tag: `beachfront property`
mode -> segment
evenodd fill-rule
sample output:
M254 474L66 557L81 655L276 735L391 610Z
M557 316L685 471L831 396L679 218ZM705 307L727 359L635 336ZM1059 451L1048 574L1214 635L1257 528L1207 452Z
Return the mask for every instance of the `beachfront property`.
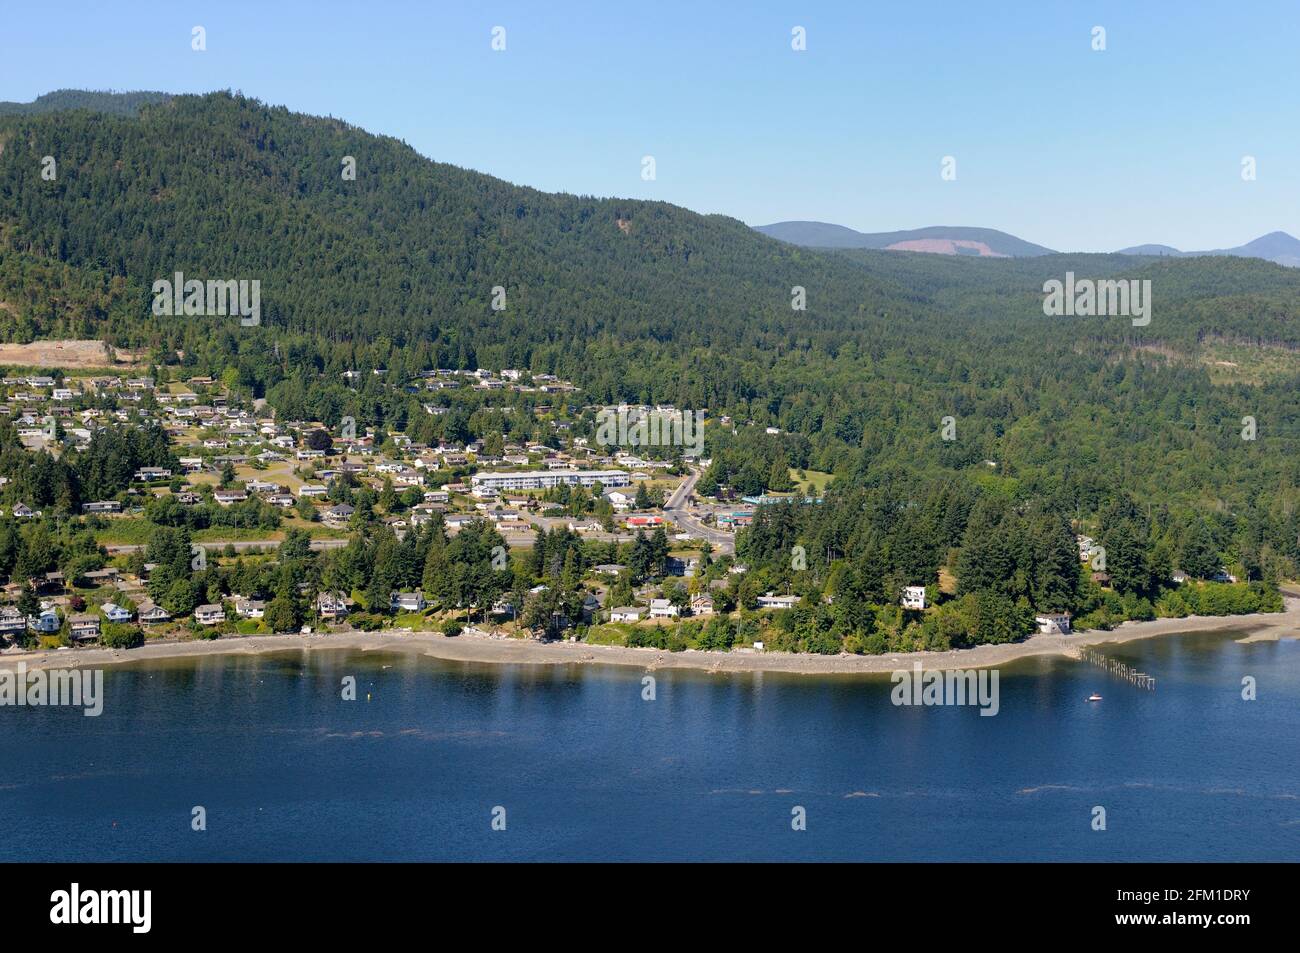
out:
M205 604L197 607L194 611L194 619L198 624L208 626L220 624L225 621L225 611L222 604Z
M138 617L140 622L147 625L163 623L171 620L171 614L166 610L150 601L144 601L138 607Z
M563 485L591 487L598 483L605 487L630 485L631 481L627 472L619 470L537 470L533 471L507 471L480 473L471 476L471 485L476 490L481 487L498 491L511 490L541 490Z
M392 611L417 612L422 611L427 607L427 603L421 591L414 592L393 592L390 596L390 607Z
M712 616L715 612L715 608L713 600L710 596L703 594L695 596L691 601L690 606L691 614L695 616Z
M236 614L239 618L248 619L260 619L264 617L266 604L265 601L240 598L235 600L235 608Z
M679 616L679 609L667 599L659 598L651 600L649 614L651 619L658 618L674 618Z
M349 610L349 601L344 594L336 592L323 592L318 595L316 602L317 613L322 619L331 620L345 617Z
M759 609L790 609L799 603L799 597L794 595L774 595L771 591L757 597L757 604Z
M70 638L74 641L87 641L99 639L101 630L99 616L87 613L73 615L69 619L69 630Z
M901 601L903 608L911 610L924 610L926 607L926 591L924 586L904 586L902 590Z
M641 620L643 610L638 607L619 607L611 610L611 622L635 623Z
M129 623L134 615L131 611L112 603L105 603L100 607L101 611L108 620L113 623Z
M31 630L38 633L47 635L58 633L63 623L56 609L51 607L43 609L38 616L29 617L28 625Z
M7 635L14 636L26 632L28 628L28 621L19 610L11 606L0 607L0 635Z
M1069 634L1071 630L1071 615L1067 612L1056 613L1048 612L1035 615L1035 620L1038 625L1040 634Z

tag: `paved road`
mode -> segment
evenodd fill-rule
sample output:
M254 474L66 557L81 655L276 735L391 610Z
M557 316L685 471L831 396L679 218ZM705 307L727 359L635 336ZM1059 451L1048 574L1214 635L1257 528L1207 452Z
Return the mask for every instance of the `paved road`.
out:
M695 537L708 541L719 554L735 554L735 539L733 534L706 525L691 515L685 506L700 477L700 471L693 471L673 492L666 501L664 509L665 515L676 523L679 529Z

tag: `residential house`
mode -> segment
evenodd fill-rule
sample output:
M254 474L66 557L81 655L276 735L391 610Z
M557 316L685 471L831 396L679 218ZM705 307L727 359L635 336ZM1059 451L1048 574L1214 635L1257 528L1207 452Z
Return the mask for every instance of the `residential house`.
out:
M331 620L345 617L349 610L349 599L341 593L335 592L323 592L318 595L316 602L317 613L322 619Z
M12 606L2 606L0 610L0 635L6 635L15 636L28 630L28 621L18 609Z
M133 617L133 613L131 611L112 603L105 603L100 607L101 611L110 622L117 623L129 623Z
M138 606L138 619L142 624L151 625L170 621L171 615L168 611L150 601L145 601Z
M74 642L96 640L100 637L100 619L97 615L87 614L76 614L69 617L69 631L70 637Z
M225 611L222 604L205 604L197 607L194 611L194 619L201 625L209 626L220 624L225 621Z
M651 618L671 618L678 617L680 613L678 607L672 604L668 599L657 598L651 600L649 614Z
M427 603L421 591L414 592L392 592L390 598L390 607L392 611L415 612L423 611L427 607Z
M774 595L771 591L757 597L757 602L758 608L785 609L793 608L799 601L799 597L794 595Z
M911 610L924 610L926 607L926 590L924 586L903 586L901 602L903 608Z
M639 622L642 616L643 610L638 607L619 607L611 610L611 622L619 622L632 623Z
M264 601L240 598L235 600L235 608L236 614L239 618L250 619L260 619L264 617L266 604Z
M57 610L51 607L42 610L38 616L28 618L28 627L33 631L43 634L55 634L60 630L62 623Z
M1047 612L1035 615L1035 620L1038 625L1040 634L1054 634L1061 635L1071 633L1071 617L1069 612Z

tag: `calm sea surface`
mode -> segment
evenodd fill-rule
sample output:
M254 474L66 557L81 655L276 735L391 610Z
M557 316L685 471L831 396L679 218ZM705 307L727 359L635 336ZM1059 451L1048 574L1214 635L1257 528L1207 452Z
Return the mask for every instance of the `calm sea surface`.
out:
M895 707L888 677L818 678L658 671L655 701L642 700L642 670L608 667L483 666L440 662L412 656L338 651L143 663L105 669L105 709L97 719L72 709L0 708L0 860L703 860L1300 860L1300 641L1240 644L1222 633L1146 640L1102 651L1158 678L1155 692L1141 690L1083 662L1031 659L1000 670L1000 713L982 718L975 707ZM341 679L356 677L358 700L341 700ZM1242 701L1242 678L1257 679L1258 701ZM191 810L206 808L207 831L191 831ZM1094 806L1106 808L1106 831L1091 830ZM795 806L806 810L807 830L791 830ZM492 831L492 811L505 807L506 830Z

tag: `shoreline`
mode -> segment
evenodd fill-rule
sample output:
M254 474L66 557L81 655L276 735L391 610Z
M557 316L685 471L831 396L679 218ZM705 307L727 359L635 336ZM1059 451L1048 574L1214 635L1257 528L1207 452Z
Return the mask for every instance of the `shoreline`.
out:
M349 631L308 635L297 634L224 637L220 639L154 642L132 650L97 648L0 653L0 669L8 669L23 661L28 669L94 666L221 655L256 655L287 651L348 650L413 653L444 661L493 664L612 665L645 669L691 669L709 672L764 672L817 675L890 673L920 663L924 670L987 668L1037 656L1078 657L1080 649L1156 637L1231 629L1245 630L1241 644L1300 637L1300 598L1287 595L1283 612L1228 616L1203 616L1124 623L1112 631L1095 630L1067 635L1034 635L1020 642L953 650L868 656L842 655L829 656L747 651L716 652L691 650L675 653L664 650L561 642L548 643L471 633L448 637L441 634L392 630L377 632Z

